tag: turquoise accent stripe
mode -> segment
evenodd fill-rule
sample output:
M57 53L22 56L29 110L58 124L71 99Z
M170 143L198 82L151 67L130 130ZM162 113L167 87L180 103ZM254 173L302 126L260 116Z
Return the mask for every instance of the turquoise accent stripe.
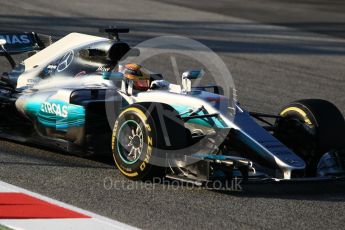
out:
M224 121L220 120L222 119L218 117L210 117L206 118L196 118L188 120L187 123L194 124L202 125L203 126L213 128L211 127L223 128L227 128L227 127ZM187 117L191 114L190 110L192 110L192 108L187 106L179 105L170 105L180 114L182 114L181 118ZM204 115L206 114L202 111L201 111L196 114L198 115Z
M36 118L39 123L47 127L55 128L60 130L67 129L71 127L79 127L85 125L85 110L83 106L71 104L59 100L55 100L39 101L29 101L24 107L24 109L29 116Z

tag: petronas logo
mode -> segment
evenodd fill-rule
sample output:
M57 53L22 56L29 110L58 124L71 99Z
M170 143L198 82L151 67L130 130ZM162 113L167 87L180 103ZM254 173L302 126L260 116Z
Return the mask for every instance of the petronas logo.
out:
M62 105L54 103L44 102L41 106L40 110L43 112L48 113L54 115L58 117L67 118L68 114L68 106L66 105Z

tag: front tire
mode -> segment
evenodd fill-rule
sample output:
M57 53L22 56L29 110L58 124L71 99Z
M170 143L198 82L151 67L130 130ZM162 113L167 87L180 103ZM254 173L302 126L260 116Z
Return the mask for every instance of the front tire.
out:
M275 136L303 159L307 163L306 174L313 177L316 173L317 165L322 155L332 150L341 149L345 147L345 140L344 136L345 132L345 122L341 113L335 105L327 101L319 99L308 99L296 101L282 108L279 114L282 118L276 120L276 127Z
M116 120L113 131L112 140L112 151L115 163L122 174L128 178L135 180L149 180L155 177L162 177L165 172L165 167L154 162L159 158L164 159L162 149L178 149L183 148L186 144L186 131L182 121L169 119L164 116L159 116L159 112L168 111L173 115L177 115L176 111L169 106L161 104L151 103L146 104L135 104L130 106L123 110ZM170 147L164 143L168 134ZM163 129L164 127L167 133L164 134ZM160 124L161 121L165 124ZM164 109L162 111L158 108Z

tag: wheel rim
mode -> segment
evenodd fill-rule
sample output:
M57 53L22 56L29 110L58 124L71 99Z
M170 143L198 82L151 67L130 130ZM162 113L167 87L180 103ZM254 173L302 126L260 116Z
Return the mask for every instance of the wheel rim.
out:
M128 120L122 124L120 128L116 138L117 150L120 157L125 163L129 164L133 164L139 160L143 150L144 144L144 135L141 127L136 121L132 120Z

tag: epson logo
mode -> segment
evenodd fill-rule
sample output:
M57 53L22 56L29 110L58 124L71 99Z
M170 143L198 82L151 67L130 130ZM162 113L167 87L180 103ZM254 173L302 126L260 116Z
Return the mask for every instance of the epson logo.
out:
M0 35L0 39L2 39L6 40L7 44L30 44L31 42L28 36L29 35L22 34L24 35Z
M43 112L55 115L59 117L67 118L68 114L67 105L62 105L53 103L45 102L41 105L40 111L41 110Z

